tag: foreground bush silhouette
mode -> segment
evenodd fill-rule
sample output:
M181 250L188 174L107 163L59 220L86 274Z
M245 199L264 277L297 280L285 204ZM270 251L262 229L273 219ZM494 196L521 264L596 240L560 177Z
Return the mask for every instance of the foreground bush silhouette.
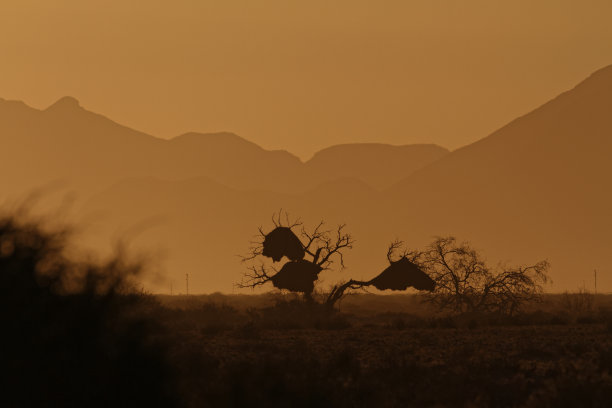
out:
M0 406L173 406L177 400L173 392L171 371L165 360L166 350L161 329L147 316L155 305L152 299L133 290L130 282L140 271L140 264L128 262L123 254L119 253L106 262L78 261L68 255L68 239L70 235L66 230L45 228L43 222L10 215L0 215L0 316L3 330L0 339L0 365L4 375L0 397Z

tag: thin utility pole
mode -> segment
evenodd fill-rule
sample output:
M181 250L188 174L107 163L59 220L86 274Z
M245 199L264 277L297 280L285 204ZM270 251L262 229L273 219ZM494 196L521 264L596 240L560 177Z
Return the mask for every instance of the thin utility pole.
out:
M189 277L187 272L186 275L186 295L189 295Z

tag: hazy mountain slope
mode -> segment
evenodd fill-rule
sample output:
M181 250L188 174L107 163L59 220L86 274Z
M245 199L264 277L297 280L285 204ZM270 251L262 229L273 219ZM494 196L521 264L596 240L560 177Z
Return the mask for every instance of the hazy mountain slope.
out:
M354 179L343 179L323 184L302 194L282 194L259 191L244 192L212 186L205 180L186 181L181 184L148 180L132 180L129 188L113 188L93 199L87 208L91 211L103 208L115 209L122 219L104 223L103 228L133 222L161 213L167 215L166 222L142 234L141 244L168 248L167 266L171 276L177 281L188 270L198 291L231 290L243 269L235 255L245 252L257 227L271 228L270 215L282 207L310 224L322 218L332 224L346 222L357 240L355 248L346 259L348 268L342 275L326 274L328 284L337 276L367 278L385 266L385 245L396 237L404 239L411 246L421 246L430 241L434 235L451 234L470 241L494 263L498 261L529 263L548 258L551 262L555 290L574 289L584 283L592 287L593 268L599 269L599 290L612 290L611 257L612 206L611 191L612 165L609 160L612 150L612 66L596 73L581 84L530 113L512 122L481 141L446 155L383 192L379 192Z
M99 190L123 178L153 176L171 179L206 176L228 185L240 188L250 188L254 185L265 188L291 189L300 185L302 164L296 157L281 151L268 151L231 133L205 134L187 134L168 141L156 138L117 124L102 116L86 111L73 98L65 97L44 111L29 108L22 103L0 100L0 177L5 193L58 180L64 181L72 188L86 192Z
M245 268L237 256L246 253L260 226L266 229L274 228L270 217L281 208L289 209L292 219L299 217L309 226L324 217L333 229L337 223L346 222L358 240L357 248L363 249L347 256L347 264L352 266L352 273L372 274L385 265L384 240L378 257L373 257L367 247L369 223L365 222L364 206L347 208L345 203L357 200L362 203L373 200L377 192L359 182L339 181L343 189L337 189L334 182L327 183L306 194L294 195L260 191L242 191L231 189L206 179L194 179L182 181L167 181L150 178L139 178L124 181L93 197L80 213L86 227L80 241L88 246L100 248L111 248L114 239L125 239L132 242L132 246L155 254L162 253L162 261L155 260L155 266L162 265L167 273L167 281L149 283L148 289L168 290L169 280L183 284L185 273L189 273L193 290L201 292L232 291L234 283L238 282ZM329 279L337 274L325 273Z
M612 163L612 66L597 72L579 85L528 114L515 120L483 140L439 158L381 193L358 178L332 178L306 189L307 181L300 184L305 193L277 193L280 184L300 181L284 164L275 164L267 174L260 169L276 153L275 163L286 161L307 169L305 179L313 181L313 164L304 165L282 153L267 152L234 136L220 135L207 136L187 135L169 142L147 139L147 154L152 155L161 150L172 158L161 157L155 166L138 168L145 176L124 181L94 196L82 210L83 218L96 220L86 241L99 246L113 236L131 235L142 230L138 243L151 248L164 248L167 252L166 269L172 280L184 279L184 272L192 275L193 291L208 292L218 290L231 291L243 268L236 255L245 252L259 225L271 229L270 215L282 208L303 219L309 225L323 218L331 224L346 223L358 241L347 259L348 269L343 276L362 278L371 277L385 267L385 245L396 237L404 239L411 246L421 246L440 234L451 234L470 241L493 261L529 263L548 258L553 264L554 289L574 289L579 285L592 283L593 269L599 269L599 289L612 290L612 237ZM207 166L193 167L201 158L210 156L209 162L219 161L220 177L233 178L245 172L252 182L249 191L241 191L241 186L225 187L215 175L179 181L159 180L158 170L176 166L176 177ZM248 165L237 170L235 159L207 146L215 146L219 138L232 151L236 142L248 157L237 161ZM21 104L6 103L11 119L32 126L29 117L40 114L23 110ZM125 151L141 145L139 133L131 135ZM24 139L35 133L35 129L24 133ZM4 149L0 151L4 159L11 159Z
M360 143L356 144L347 144L332 146L318 152L305 164L311 173L322 179L334 176L339 178L348 177L359 178L371 186L380 189L387 188L421 168L435 161L448 154L448 150L436 145L412 145L396 146L373 143Z
M502 257L516 254L522 258L549 257L555 266L558 285L574 286L586 279L592 285L593 268L612 270L612 261L610 257L612 221L612 65L595 73L577 86L530 113L515 120L483 140L458 150L422 169L385 192L392 201L400 203L413 214L419 214L418 229L423 231L448 232L469 236L476 240L492 254ZM413 200L413 192L418 192L419 200ZM612 289L612 276L607 283Z
M307 165L286 151L270 151L231 133L200 134L190 133L168 140L159 139L118 124L102 116L83 109L75 98L64 97L43 111L33 109L20 102L0 100L0 182L3 187L1 195L6 196L58 181L86 196L126 177L156 177L175 180L193 177L207 177L233 188L294 192L304 191L316 187L319 183L347 177L357 177L377 188L399 180L421 166L429 163L444 153L444 149L433 146L398 147L379 145L350 145L333 148L318 155ZM346 159L339 159L332 152L346 152ZM379 176L384 171L393 171L385 177ZM388 163L379 169L376 163Z

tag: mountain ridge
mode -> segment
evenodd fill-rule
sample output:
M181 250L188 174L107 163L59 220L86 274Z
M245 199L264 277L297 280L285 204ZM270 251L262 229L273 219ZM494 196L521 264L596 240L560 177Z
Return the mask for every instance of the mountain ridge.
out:
M283 208L309 226L324 218L330 225L345 223L356 239L355 249L345 259L349 272L327 271L324 279L346 279L345 273L356 278L373 276L384 263L385 244L396 238L404 240L408 248L422 248L435 236L454 235L460 240L468 240L494 264L500 263L529 265L547 258L551 262L553 286L547 290L574 290L592 275L593 269L612 270L612 261L608 255L612 242L609 232L612 228L612 194L610 187L612 141L612 69L608 68L495 131L485 139L449 153L415 171L400 181L381 191L367 192L353 180L341 179L316 189L290 195L264 191L222 193L218 196L197 196L189 206L176 199L170 208L177 214L177 225L169 229L177 240L175 257L169 261L168 270L190 270L194 275L194 285L212 290L232 291L230 283L239 281L244 265L229 260L242 249L246 250L256 228L269 220L271 214ZM135 200L126 211L131 219L140 215L147 202ZM598 283L600 290L612 290L612 278L601 272ZM146 243L159 244L163 236L153 234ZM225 271L221 277L214 274L219 270ZM264 231L271 227L269 222L263 225ZM191 252L203 255L195 258ZM183 238L177 231L185 231Z
M104 236L112 236L119 226L164 214L172 221L142 235L143 247L158 248L165 245L168 250L167 269L170 279L188 273L198 291L232 291L231 284L238 281L244 268L235 255L246 250L258 228L282 207L309 227L324 218L332 230L335 223L345 223L356 239L355 249L345 256L352 278L373 276L384 265L386 245L395 238L404 239L408 248L423 248L433 236L450 235L469 241L493 263L532 264L543 259L551 261L554 290L574 289L592 274L592 269L611 270L612 262L608 255L612 242L609 232L612 228L612 193L610 187L612 144L612 69L607 68L528 113L510 122L482 140L451 152L443 153L414 170L407 168L417 160L397 161L410 174L390 184L389 175L397 177L388 155L374 160L361 154L362 145L324 149L317 159L328 157L327 163L319 164L291 159L266 167L268 160L276 159L258 146L249 145L248 154L238 160L234 157L219 157L219 151L200 151L190 146L192 136L187 136L169 156L156 149L174 146L165 142L151 148L156 155L146 156L149 167L120 169L123 176L132 171L130 183L117 186L111 182L82 208L82 214L110 210L110 217L89 240L93 247L100 247ZM385 188L372 190L359 178L342 176L348 162L351 174L375 175ZM600 288L612 289L612 279L601 273ZM347 278L342 271L327 271L325 277ZM212 181L197 171L214 172ZM172 178L159 169L173 169ZM243 180L243 185L231 185L232 180ZM318 172L332 176L325 181ZM402 149L387 146L382 148L394 151ZM127 166L118 160L113 166ZM185 142L189 149L178 149Z
M92 193L91 186L109 186L121 178L151 175L163 178L176 179L204 176L234 188L243 189L260 188L275 191L299 192L314 188L320 183L343 177L338 166L322 170L314 169L286 150L268 150L242 137L230 132L199 133L188 132L169 139L161 139L120 124L106 117L83 108L77 99L66 95L44 110L32 108L23 103L3 101L0 105L0 118L6 118L0 125L0 148L12 154L5 158L12 168L19 168L30 161L38 164L22 170L23 180L18 181L6 171L4 180L10 191L26 186L33 187L36 183L44 184L56 179L72 180L76 189L84 189ZM393 177L397 179L413 170L418 164ZM414 148L413 157L419 156L418 148ZM374 184L378 180L366 180Z

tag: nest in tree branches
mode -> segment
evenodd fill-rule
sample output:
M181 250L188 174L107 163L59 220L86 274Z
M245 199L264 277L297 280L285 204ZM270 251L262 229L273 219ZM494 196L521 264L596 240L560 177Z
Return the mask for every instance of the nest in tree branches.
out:
M284 265L279 272L272 277L271 280L274 286L280 289L284 289L295 292L312 293L314 287L314 283L317 279L319 274L322 269L320 266L306 260L290 261Z
M413 287L419 290L424 290L433 291L435 288L435 282L415 264L410 261L404 256L400 260L393 262L380 274L368 283L380 290L405 290L409 287Z
M272 258L274 262L278 262L284 256L293 261L303 260L305 254L305 250L300 240L289 227L285 227L279 226L265 236L263 244L263 248L262 255Z

